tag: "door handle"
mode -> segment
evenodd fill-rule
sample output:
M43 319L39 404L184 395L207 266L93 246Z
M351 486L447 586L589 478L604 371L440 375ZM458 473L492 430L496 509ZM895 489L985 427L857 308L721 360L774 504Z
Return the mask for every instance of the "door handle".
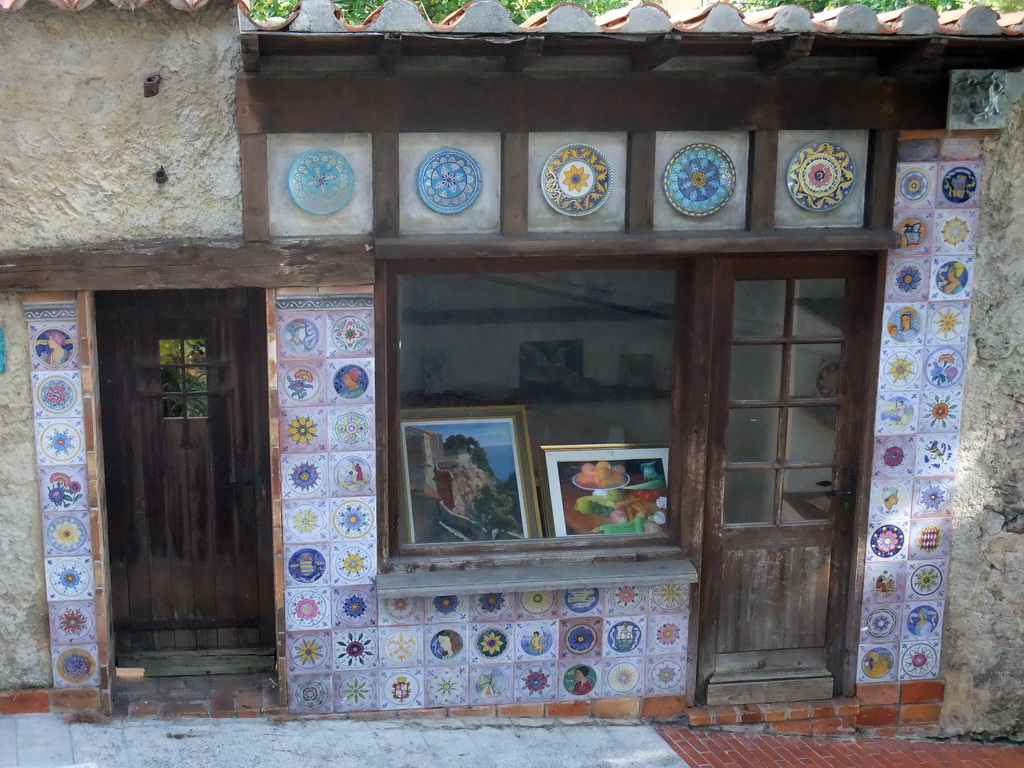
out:
M820 481L815 484L819 486L828 489L822 494L829 498L849 497L853 497L853 488L854 484L851 477L847 477L843 488L834 488L832 481L826 480Z

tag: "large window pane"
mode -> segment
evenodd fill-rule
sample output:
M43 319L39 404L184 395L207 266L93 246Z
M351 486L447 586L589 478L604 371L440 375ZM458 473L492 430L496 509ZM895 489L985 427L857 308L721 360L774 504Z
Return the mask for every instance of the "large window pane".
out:
M807 279L796 281L793 333L797 337L839 336L841 332L843 299L845 283L842 279Z
M744 408L730 410L727 437L727 459L730 463L739 462L775 462L778 452L778 434L780 409L755 409Z
M732 358L730 378L730 400L774 400L780 397L782 358L782 345L751 346L737 345L732 348Z
M772 470L744 471L730 471L726 473L724 507L724 523L731 524L773 523L775 503L775 484L776 472Z
M777 337L782 335L784 329L786 288L786 280L760 280L758 281L740 281L735 284L734 311L734 335L738 337Z

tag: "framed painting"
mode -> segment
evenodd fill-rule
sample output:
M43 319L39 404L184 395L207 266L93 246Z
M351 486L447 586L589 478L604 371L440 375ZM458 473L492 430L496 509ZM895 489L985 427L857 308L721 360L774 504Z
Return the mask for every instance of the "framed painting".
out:
M440 408L402 411L400 419L403 455L403 541L410 544L536 538L542 534L524 408L520 406Z
M667 485L668 447L662 446L613 445L542 446L546 471L551 529L555 536L602 534L653 534L665 532L668 490Z

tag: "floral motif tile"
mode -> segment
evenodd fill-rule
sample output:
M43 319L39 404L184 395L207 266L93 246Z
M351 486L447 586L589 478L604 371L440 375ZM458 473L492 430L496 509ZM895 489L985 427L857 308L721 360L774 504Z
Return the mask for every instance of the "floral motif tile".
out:
M326 365L321 361L305 360L303 361L284 361L279 364L278 392L281 405L285 407L321 405L326 402L327 378Z
M621 616L619 617L605 617L603 627L603 650L605 655L610 657L642 654L646 645L647 620L646 616Z
M338 671L357 670L377 667L379 662L379 651L377 642L378 630L372 627L353 627L334 630L332 637L333 644L332 651L334 669Z
M317 586L327 586L330 581L329 559L330 555L329 547L324 544L285 545L283 553L285 584L290 587Z
M44 553L48 556L92 555L89 512L85 511L73 511L71 512L47 512L43 514L43 527Z
M469 667L464 666L446 667L432 667L428 666L426 670L426 707L444 707L464 705L469 704Z
M471 638L468 624L428 624L423 627L424 647L424 657L428 668L437 665L464 665L470 660L471 656L470 644Z
M471 666L469 671L470 693L470 702L479 705L492 705L512 702L513 696L514 677L512 664L487 664Z
M903 348L922 344L924 335L923 331L926 315L927 305L923 303L884 304L884 321L882 331L882 339L885 347Z
M329 360L327 366L327 400L332 406L373 403L375 397L374 360L365 358L341 360Z
M904 607L904 618L901 629L901 639L906 642L923 641L937 641L941 639L944 601L924 601L920 602L907 603Z
M382 670L380 676L380 710L422 708L424 704L424 668L408 667L403 669L393 670Z
M278 315L277 326L278 356L281 360L296 359L314 359L324 357L326 352L325 333L325 320L322 314L314 312L305 312L299 313L283 312Z
M954 478L921 478L914 481L914 492L912 508L912 516L917 517L931 517L951 514L954 488Z
M550 620L516 622L515 627L515 643L514 654L517 662L526 662L557 658L559 638L559 621Z
M368 310L352 310L348 311L328 313L327 320L329 349L328 356L334 358L360 356L364 357L372 356L374 352L373 346L373 312Z
M426 610L426 623L463 623L468 621L470 613L470 602L474 597L463 595L439 595L425 600Z
M39 465L64 465L85 463L84 421L80 418L69 418L65 419L45 419L35 420L37 457Z
M333 711L333 677L329 674L305 675L299 674L289 675L289 711L294 714L325 714Z
M860 639L861 643L877 644L882 643L894 643L899 639L901 631L903 614L903 606L897 602L892 604L874 605L869 604L862 607L862 613Z
M899 238L899 245L893 250L894 254L918 256L925 256L932 253L934 233L934 214L931 210L915 209L895 210L893 227Z
M893 349L883 353L880 366L879 377L879 386L881 390L915 390L921 386L921 373L923 369L923 349L911 347L899 349Z
M374 588L370 586L342 586L332 588L334 628L369 627L377 624L377 602Z
M929 345L961 345L966 344L969 325L970 302L961 301L954 302L935 302L929 305L929 309L925 343Z
M914 470L915 441L913 436L893 435L875 439L873 473L874 477L900 477L912 475Z
M382 627L378 629L379 645L379 664L383 667L421 666L424 662L423 635L420 627Z
M878 395L875 420L875 434L902 434L911 433L916 430L918 415L918 394L913 392L883 392Z
M45 573L47 589L47 599L52 601L61 600L80 600L94 597L94 579L93 562L91 557L50 557L45 559Z
M873 523L869 525L866 554L868 561L898 561L907 559L907 522L903 520L893 520L879 523Z
M685 692L686 680L686 662L684 657L657 657L653 656L646 659L647 687L647 694L655 695L679 694Z
M372 449L375 445L374 406L340 405L329 408L329 447L332 452Z
M932 279L930 289L930 300L935 301L950 299L966 300L971 298L973 290L974 274L974 256L960 256L953 258L940 257L932 259Z
M46 321L29 324L31 370L66 370L78 368L79 345L77 324Z
M322 630L331 629L331 614L330 593L328 589L322 588L285 589L285 628L289 631Z
M89 506L87 472L85 465L74 465L70 466L43 466L38 468L38 481L41 507L43 512L59 512L73 510L87 510Z
M55 687L98 686L100 679L98 657L98 647L95 643L70 646L54 646L50 649L53 668L53 678Z
M503 620L512 618L514 605L513 595L509 593L495 592L488 592L470 596L469 603L472 619L479 621Z
M881 682L888 682L896 680L897 668L898 644L894 643L878 644L860 644L858 655L857 681L866 683Z
M875 562L866 564L863 597L864 603L897 603L902 602L904 598L907 569L907 562Z
M936 163L897 163L896 174L895 205L899 207L910 207L929 208L934 206L936 190Z
M331 548L331 562L332 584L337 585L344 585L371 584L376 575L376 541L334 543Z
M602 655L603 623L601 618L581 618L561 619L560 628L559 657L563 659L576 659L596 657Z
M930 391L923 392L920 399L917 431L930 433L947 432L959 432L962 412L963 390L941 391Z
M51 642L62 645L86 644L95 642L97 637L96 619L94 601L63 601L49 603L50 628Z
M514 659L513 645L515 638L514 625L509 622L484 622L470 625L470 658L473 663L503 663L510 662Z
M941 210L936 212L935 219L935 230L933 252L936 256L951 255L970 255L975 253L978 227L978 210ZM933 272L933 285L939 278L939 274Z
M600 659L577 659L575 660L565 660L558 666L557 696L558 700L572 700L597 698L601 695L603 684L602 663Z
M872 481L869 508L869 520L873 522L885 522L909 519L912 498L911 483L910 479L885 478Z
M327 631L295 632L286 634L286 657L289 671L302 673L327 672L332 669L332 646L331 633Z
M947 588L948 560L919 561L911 560L908 564L906 601L935 600L945 599Z
M981 188L981 163L976 161L953 161L940 163L937 172L937 179L936 208L978 208Z
M419 597L394 597L392 598L382 598L379 602L379 624L383 626L392 625L405 625L422 624L424 617L423 599Z
M687 614L652 614L647 621L646 653L653 655L680 654L685 651L687 644L689 627Z
M281 462L282 497L286 499L322 498L327 496L329 485L327 456L323 454L300 454L296 455L282 455Z
M661 612L668 613L681 611L685 613L689 611L689 585L675 582L662 583L651 586L650 597L651 603L650 608L651 612Z
M553 618L558 616L562 599L562 593L557 591L531 591L514 594L516 607L515 614L518 619L523 620Z
M964 382L964 377L966 370L964 348L947 346L945 347L929 348L924 351L926 355L923 380L926 387L945 390L962 389Z
M322 408L281 408L279 420L281 450L285 453L325 453L328 449L329 425L327 421L327 409Z
M56 371L34 372L31 375L35 418L42 419L67 418L81 418L83 411L81 378L79 371Z
M938 434L918 434L917 439L917 476L938 476L955 474L958 459L959 435L952 433L942 433Z
M939 671L941 642L924 642L916 641L900 643L899 650L900 655L898 679L902 681L937 678Z
M919 560L924 560L948 557L950 552L952 529L952 521L948 518L920 518L912 521L910 525L910 533L908 541L910 559Z
M558 668L555 662L520 662L514 666L514 700L518 703L526 703L552 701L557 698L559 682Z
M283 535L285 543L325 543L330 539L329 528L329 521L326 501L283 501Z
M608 697L631 696L639 696L644 692L645 684L645 666L643 657L638 657L607 659L602 664L604 688L601 694Z
M561 616L566 617L600 615L602 611L602 590L595 588L580 587L565 590L562 594Z
M377 710L379 689L378 674L376 670L366 669L356 672L336 672L333 679L334 687L334 706L336 712L365 711Z
M360 540L371 541L376 540L376 499L372 497L350 498L330 502L332 508L331 519L331 540L338 542Z
M621 584L605 589L605 615L638 615L643 613L647 610L648 596L651 587L640 585Z
M917 302L926 300L928 295L930 268L930 260L926 258L912 258L900 256L889 259L888 264L886 290L886 301L893 302Z
M344 453L330 455L330 494L337 498L345 498L355 496L373 496L376 492L375 480L376 476L376 459L373 453Z

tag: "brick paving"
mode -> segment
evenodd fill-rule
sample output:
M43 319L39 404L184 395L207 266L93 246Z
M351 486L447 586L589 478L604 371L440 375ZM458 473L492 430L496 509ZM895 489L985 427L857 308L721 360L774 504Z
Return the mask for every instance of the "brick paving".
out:
M866 766L879 766L883 768L920 768L924 766L940 766L944 768L1024 768L1024 746L912 741L887 738L827 739L718 732L697 732L675 726L658 726L657 731L691 768L862 768Z

